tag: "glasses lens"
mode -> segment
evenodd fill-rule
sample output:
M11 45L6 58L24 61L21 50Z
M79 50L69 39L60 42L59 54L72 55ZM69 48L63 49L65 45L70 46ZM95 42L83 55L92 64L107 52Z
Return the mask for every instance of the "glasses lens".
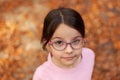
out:
M66 43L61 40L58 40L54 42L53 43L52 45L53 47L54 48L57 50L63 50L65 48L66 44Z
M74 40L72 43L71 41L71 45L74 49L78 49L81 48L82 40L81 39L78 39Z

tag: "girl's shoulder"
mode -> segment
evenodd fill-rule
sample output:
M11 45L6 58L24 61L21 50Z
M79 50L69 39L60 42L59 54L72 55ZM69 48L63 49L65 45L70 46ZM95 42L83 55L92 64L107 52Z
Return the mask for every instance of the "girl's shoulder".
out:
M93 50L89 48L85 47L82 49L82 55L88 58L93 58L94 59L95 58L95 54Z
M40 80L38 79L42 80L40 78L44 77L46 72L45 73L47 65L46 62L37 67L35 71L33 76L33 80Z

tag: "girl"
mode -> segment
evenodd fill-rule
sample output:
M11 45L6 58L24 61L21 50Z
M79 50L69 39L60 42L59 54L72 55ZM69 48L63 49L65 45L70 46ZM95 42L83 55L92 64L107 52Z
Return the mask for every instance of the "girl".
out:
M85 42L85 28L83 20L80 14L76 11L72 9L68 8L59 8L57 9L53 9L53 10L49 12L44 21L44 26L41 40L42 46L43 49L49 52L48 59L45 63L39 66L36 70L33 77L33 80L91 80L94 64L94 53L91 49L83 47Z

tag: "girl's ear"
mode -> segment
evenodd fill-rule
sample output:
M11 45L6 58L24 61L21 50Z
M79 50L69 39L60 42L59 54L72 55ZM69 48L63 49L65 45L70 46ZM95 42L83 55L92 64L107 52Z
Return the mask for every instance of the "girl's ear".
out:
M46 45L47 52L50 52L51 50L51 48L49 44Z
M47 44L45 47L46 40L44 38L42 41L41 39L40 46L42 51L46 53L47 51L47 47L46 49Z
M83 38L83 46L87 45L87 39L85 38Z
M46 45L47 53L49 53L51 57L53 56L51 51L51 47L50 47L49 43Z

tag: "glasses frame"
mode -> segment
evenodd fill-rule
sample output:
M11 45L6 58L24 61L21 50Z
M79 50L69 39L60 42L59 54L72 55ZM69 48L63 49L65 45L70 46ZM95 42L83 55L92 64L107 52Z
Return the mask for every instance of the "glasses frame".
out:
M64 48L60 50L55 48L53 45L54 41L53 43L50 39L49 44L50 45L54 48L54 49L58 51L62 51L66 49L69 44L71 48L75 50L80 49L81 48L84 41L83 38L81 38L81 36L77 36L77 37L74 38L80 37L81 39L79 39L83 42L81 42L81 47L79 48L74 48L72 45L73 41L69 42L67 42L63 40L61 40L65 43L65 47ZM56 36L56 38L57 38L57 37Z

